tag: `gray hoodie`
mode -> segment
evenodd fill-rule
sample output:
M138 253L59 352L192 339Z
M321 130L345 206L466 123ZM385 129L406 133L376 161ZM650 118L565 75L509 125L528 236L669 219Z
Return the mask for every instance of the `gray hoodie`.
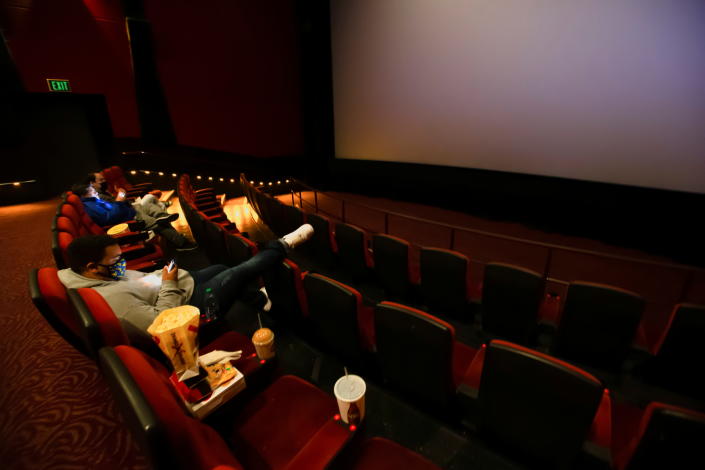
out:
M194 280L186 270L179 269L178 276L178 281L162 281L162 270L146 273L126 269L124 276L118 280L100 280L87 277L78 274L69 268L58 271L59 280L68 288L76 289L86 287L92 288L102 295L120 320L131 341L144 342L147 328L162 310L186 304L190 300L194 287Z

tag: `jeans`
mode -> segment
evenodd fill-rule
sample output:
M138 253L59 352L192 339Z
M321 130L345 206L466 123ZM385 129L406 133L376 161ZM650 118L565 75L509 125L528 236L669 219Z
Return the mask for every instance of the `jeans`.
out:
M188 240L181 234L177 231L167 222L163 224L159 223L156 226L152 227L153 231L164 238L167 242L167 244L173 247L180 248L187 244Z
M227 313L234 302L246 292L246 288L250 282L256 279L265 272L281 263L286 255L286 250L282 241L274 240L267 243L264 248L248 260L234 267L228 267L224 265L213 265L197 271L190 272L194 282L194 290L189 304L198 307L203 313L205 309L205 292L207 288L211 289L219 305L220 315Z

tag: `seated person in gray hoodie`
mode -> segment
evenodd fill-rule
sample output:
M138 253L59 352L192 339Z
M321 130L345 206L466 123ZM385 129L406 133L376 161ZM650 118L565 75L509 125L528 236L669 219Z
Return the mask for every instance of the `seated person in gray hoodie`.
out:
M68 247L69 268L58 271L58 277L66 288L92 288L102 295L120 320L130 340L139 346L151 341L146 331L158 314L166 309L187 304L198 307L201 311L205 311L205 290L210 288L217 300L221 313L226 313L237 299L246 294L247 285L269 269L279 265L286 255L287 251L310 239L313 234L313 227L305 223L295 231L279 239L268 242L255 256L236 266L214 265L192 272L180 269L175 264L170 272L166 266L160 270L147 273L125 269L125 261L116 240L106 235L93 235L76 238Z

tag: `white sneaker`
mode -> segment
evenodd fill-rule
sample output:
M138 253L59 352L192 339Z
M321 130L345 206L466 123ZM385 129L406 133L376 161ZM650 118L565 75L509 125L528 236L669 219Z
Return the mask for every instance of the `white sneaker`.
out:
M263 312L267 312L271 311L272 303L266 291L265 287L261 287L259 290L263 293L266 299L267 299L265 304L262 308Z
M313 235L314 231L313 227L309 224L303 224L296 230L282 237L282 240L292 249L296 247L302 243L310 239Z

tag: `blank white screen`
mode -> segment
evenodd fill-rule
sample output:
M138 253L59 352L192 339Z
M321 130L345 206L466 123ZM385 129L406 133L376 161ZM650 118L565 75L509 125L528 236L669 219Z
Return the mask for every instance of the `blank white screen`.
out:
M705 193L705 2L698 0L331 0L331 23L336 157L343 158L421 163L525 173Z

